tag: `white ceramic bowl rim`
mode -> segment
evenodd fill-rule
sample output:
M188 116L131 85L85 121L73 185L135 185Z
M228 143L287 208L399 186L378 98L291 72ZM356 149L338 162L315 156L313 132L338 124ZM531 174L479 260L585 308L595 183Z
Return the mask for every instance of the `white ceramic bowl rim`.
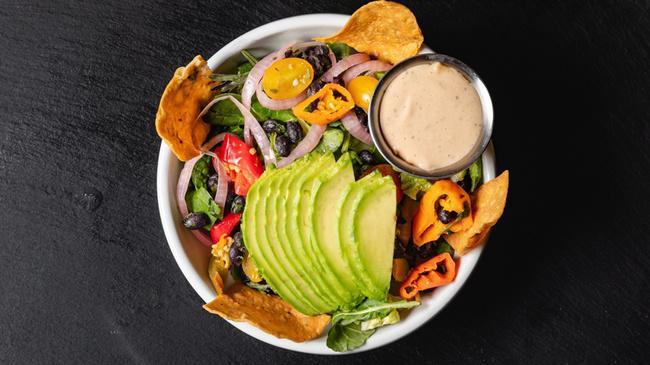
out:
M162 225L170 250L183 274L203 301L210 302L216 295L207 276L208 250L183 228L177 207L175 195L177 180L182 166L165 143L161 143L157 173L157 196ZM299 40L333 33L344 25L349 16L338 14L310 14L277 20L254 29L233 40L208 59L208 65L213 69L235 56L243 49L262 49L268 52L278 48L290 40ZM453 297L463 285L473 270L482 252L483 247L478 247L462 257L456 279L453 283L437 289L423 298L421 305L413 310L398 323L380 329L361 347L351 352L367 351L390 343L414 331L436 315ZM324 335L317 339L303 343L297 343L284 339L279 339L246 323L228 321L235 327L251 336L269 344L286 349L307 353L328 355L339 354L327 348ZM495 178L495 154L491 144L482 156L485 182ZM206 321L215 319L206 316Z

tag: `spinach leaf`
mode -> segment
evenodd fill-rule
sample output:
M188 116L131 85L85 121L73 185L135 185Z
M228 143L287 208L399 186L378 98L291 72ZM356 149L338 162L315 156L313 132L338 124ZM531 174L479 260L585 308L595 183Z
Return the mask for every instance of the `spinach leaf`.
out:
M243 125L244 121L244 117L239 110L231 100L228 99L217 102L206 115L208 122L214 125L229 126ZM220 97L227 95L232 96L240 101L242 97L238 94L229 93L217 95Z
M338 311L332 314L332 327L328 333L327 346L333 350L339 352L352 350L364 344L369 337L375 332L376 328L399 321L399 314L396 309L402 309L413 308L421 303L414 301L408 301L386 302L370 299L366 300L350 311Z
M328 46L336 56L337 60L340 60L352 54L354 54L358 52L353 48L344 43L340 42L335 42L333 43L327 43Z
M468 168L471 180L471 189L470 191L472 192L479 186L482 181L482 157L480 157Z
M211 223L202 228L208 230L221 215L221 209L214 201L212 197L206 188L200 188L189 193L186 197L189 211L196 213L203 213L207 215Z
M273 119L279 121L286 122L299 120L293 113L290 109L282 110L271 110L261 105L258 100L255 99L251 104L251 111L252 113L258 121L264 121L269 119Z
M363 345L366 341L377 330L368 330L364 331L360 329L361 323L355 323L347 326L334 326L329 330L326 343L329 348L337 352L346 352L357 348Z
M345 136L343 131L339 129L334 128L330 128L325 131L318 145L316 146L315 151L320 153L333 152L337 151L342 144Z
M401 187L405 195L414 200L417 200L418 193L427 191L431 187L431 183L425 179L416 177L406 173L400 173Z
M210 156L205 155L199 159L195 165L192 172L191 180L196 190L207 187L207 180L209 176Z

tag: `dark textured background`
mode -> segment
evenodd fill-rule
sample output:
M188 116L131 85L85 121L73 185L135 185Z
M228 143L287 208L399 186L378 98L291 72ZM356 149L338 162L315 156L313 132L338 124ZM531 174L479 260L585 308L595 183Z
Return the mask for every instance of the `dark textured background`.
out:
M154 117L160 94L177 66L185 64L196 54L210 55L241 33L275 19L312 12L352 13L363 1L185 1L175 4L165 1L34 2L1 0L0 11L0 363L327 363L371 363L389 360L407 363L642 363L650 357L649 235L650 131L649 125L650 39L649 3L644 1L583 1L570 4L558 1L409 1L407 5L416 13L428 44L438 51L459 57L478 71L492 92L496 118L495 140L499 169L511 169L511 188L507 210L474 273L458 296L434 320L404 339L379 350L341 358L309 356L277 349L255 340L201 309L201 301L181 274L168 249L158 216L155 177L159 141L154 130Z

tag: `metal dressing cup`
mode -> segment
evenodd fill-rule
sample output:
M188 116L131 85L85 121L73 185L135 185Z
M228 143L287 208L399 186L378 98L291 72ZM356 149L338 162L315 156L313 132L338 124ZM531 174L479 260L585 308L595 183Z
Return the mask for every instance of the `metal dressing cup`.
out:
M377 84L369 106L368 125L372 139L378 150L385 160L398 170L415 176L427 179L440 179L449 177L467 168L480 157L489 144L493 126L493 108L489 92L477 74L470 68L459 60L446 55L434 53L427 53L414 56L394 65ZM481 133L475 144L468 154L452 164L432 170L426 170L413 165L396 154L386 140L382 131L380 120L380 112L383 98L387 89L395 78L410 67L421 64L431 64L438 62L444 65L455 69L468 80L479 96L482 112L482 128Z

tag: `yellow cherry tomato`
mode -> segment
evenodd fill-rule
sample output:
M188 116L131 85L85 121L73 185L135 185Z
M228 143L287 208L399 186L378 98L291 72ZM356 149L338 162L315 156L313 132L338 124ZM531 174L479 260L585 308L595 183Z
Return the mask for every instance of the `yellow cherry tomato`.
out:
M303 59L299 58L285 58L272 63L265 71L262 80L262 86L265 93L272 99L288 99L297 96L306 89L311 83L314 77L314 70L310 63Z
M350 92L355 103L355 104L363 109L367 112L374 90L378 82L376 78L369 76L358 76L350 81L347 86L347 88Z

